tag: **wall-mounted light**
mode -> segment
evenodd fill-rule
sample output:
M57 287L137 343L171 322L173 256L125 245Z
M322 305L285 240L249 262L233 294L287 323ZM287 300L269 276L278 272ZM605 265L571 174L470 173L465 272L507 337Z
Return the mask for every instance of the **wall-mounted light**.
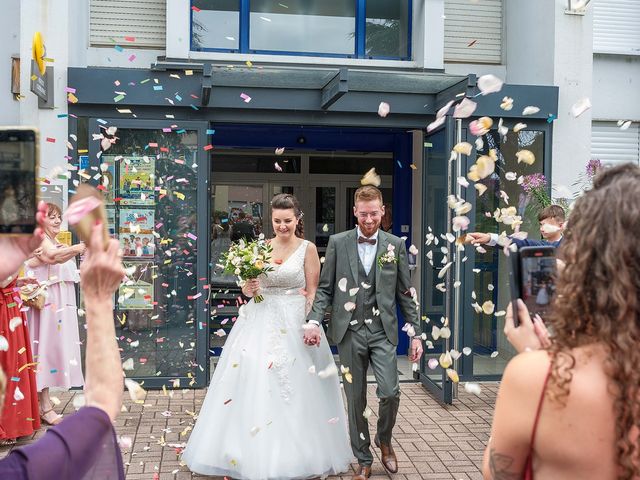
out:
M574 15L582 15L582 16L586 14L586 8L588 4L589 4L591 0L567 0L567 9L565 10L565 14Z

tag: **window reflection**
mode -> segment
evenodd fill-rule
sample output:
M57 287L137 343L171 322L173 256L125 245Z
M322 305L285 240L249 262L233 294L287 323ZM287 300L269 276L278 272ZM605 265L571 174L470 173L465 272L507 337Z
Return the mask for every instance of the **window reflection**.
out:
M307 0L288 0L281 2L275 2L271 0L252 0L250 18L250 49L261 51L289 51L351 55L355 54L355 2L346 2L342 0L327 0L311 2Z
M239 0L193 0L192 8L191 48L195 50L206 49L216 49L239 50Z
M400 1L376 0L366 0L366 38L365 49L367 57L377 57L408 58L408 37L409 21L408 0Z
M495 149L497 156L496 168L494 174L476 183L483 183L487 188L486 192L476 197L475 220L475 230L479 232L513 234L511 227L497 223L491 215L498 208L505 208L507 204L503 198L505 194L509 199L508 205L515 206L523 221L520 230L528 233L530 238L539 238L539 233L537 217L538 207L525 193L518 182L517 177L543 172L544 158L544 131L524 130L517 133L510 132L503 138L494 130L483 136L484 148L475 152L479 156L488 154L490 149ZM516 353L503 334L504 317L474 313L474 375L498 375L502 373L506 364ZM475 252L475 268L479 272L474 274L474 287L478 304L482 305L484 301L491 300L496 306L496 311L506 310L510 297L508 278L508 260L499 248L486 247L486 253ZM517 162L516 152L522 149L530 150L535 156L536 160L532 165ZM516 180L507 180L506 175L508 171L516 174ZM496 351L500 352L497 358L492 358L491 354Z

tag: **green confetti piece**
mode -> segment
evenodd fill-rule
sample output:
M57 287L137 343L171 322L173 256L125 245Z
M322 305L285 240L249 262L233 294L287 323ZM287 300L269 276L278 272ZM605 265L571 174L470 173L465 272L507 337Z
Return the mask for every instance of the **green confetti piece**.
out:
M120 94L115 97L114 98L114 102L119 102L125 98L125 95Z

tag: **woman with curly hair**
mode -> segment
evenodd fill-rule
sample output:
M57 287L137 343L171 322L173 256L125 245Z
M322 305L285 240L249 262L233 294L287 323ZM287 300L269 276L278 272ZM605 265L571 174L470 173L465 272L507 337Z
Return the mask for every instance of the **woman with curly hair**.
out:
M546 340L540 333L544 329L539 318L532 321L522 301L518 302L519 327L514 327L510 308L505 323L505 334L520 353L506 367L497 399L491 435L484 458L483 471L485 479L577 479L585 480L640 479L640 241L640 167L630 164L602 170L594 180L594 188L577 200L561 251L565 264L557 278L557 296L548 320L555 331L553 340L544 351Z

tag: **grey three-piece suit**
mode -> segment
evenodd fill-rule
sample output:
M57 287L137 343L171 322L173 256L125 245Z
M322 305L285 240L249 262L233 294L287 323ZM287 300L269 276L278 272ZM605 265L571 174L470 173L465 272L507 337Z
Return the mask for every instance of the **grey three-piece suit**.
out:
M377 429L381 443L389 445L398 410L400 393L397 367L398 321L396 311L396 303L400 307L406 321L414 326L416 336L421 333L417 308L410 294L410 278L405 244L403 240L382 230L378 231L375 259L368 275L358 255L357 238L357 229L330 236L313 308L306 319L322 322L326 310L331 304L332 310L327 332L330 340L338 346L341 364L350 370L354 382L343 381L347 400L350 438L353 452L361 465L371 465L373 458L370 448L370 439L367 420L363 414L366 408L367 370L370 363L377 381L377 395L379 399L379 417ZM394 245L397 262L378 265L378 258L387 252L388 244ZM337 286L342 277L347 279L346 293ZM355 303L355 309L348 311L344 306L349 302ZM358 288L357 294L350 296L350 289ZM364 289L363 284L371 286Z

